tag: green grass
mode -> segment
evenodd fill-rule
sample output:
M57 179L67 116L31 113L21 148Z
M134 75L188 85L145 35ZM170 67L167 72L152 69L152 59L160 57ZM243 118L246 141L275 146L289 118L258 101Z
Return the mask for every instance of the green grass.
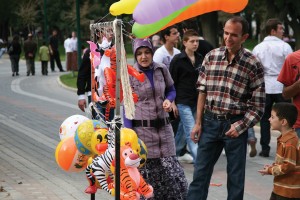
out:
M74 75L71 71L71 73L65 74L60 76L60 79L63 84L69 87L73 88L77 88L76 81L77 83L77 76L78 72L74 72Z

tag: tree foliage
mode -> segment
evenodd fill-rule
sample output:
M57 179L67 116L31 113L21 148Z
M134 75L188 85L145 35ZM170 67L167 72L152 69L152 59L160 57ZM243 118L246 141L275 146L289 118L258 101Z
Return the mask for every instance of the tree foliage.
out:
M66 0L62 1L58 0L0 0L0 38L7 39L9 35L16 33L32 31L40 31L50 33L53 28L58 29L61 39L73 30L76 30L76 5L74 0ZM293 36L296 40L296 49L300 49L300 1L290 0L249 0L247 7L240 13L250 22L255 21L258 26L255 35L249 34L253 38L264 37L264 27L265 23L268 18L278 18L283 21L285 25L290 27L293 31ZM80 21L81 35L85 38L89 38L89 24L90 20L97 20L104 17L106 21L114 19L114 16L109 15L109 7L117 0L79 0L80 4ZM222 11L196 17L198 25L195 27L200 27L200 33L214 44L218 43L218 37L220 28L218 22L222 22ZM120 16L125 22L131 21L131 15L124 15ZM45 31L45 17L44 2L46 2L47 29ZM126 30L130 32L130 26Z
M27 1L23 1L22 3L20 3L15 13L19 18L20 20L20 24L23 24L27 26L28 32L33 32L35 27L39 25L38 24L37 17L40 11L38 10L37 9L37 5L38 1L36 0L31 0Z

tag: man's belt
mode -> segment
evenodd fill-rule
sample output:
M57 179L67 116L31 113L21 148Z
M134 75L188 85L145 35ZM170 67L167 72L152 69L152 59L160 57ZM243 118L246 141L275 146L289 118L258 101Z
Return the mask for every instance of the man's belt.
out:
M221 114L216 114L208 110L205 110L205 114L210 117L214 119L222 121L223 120L227 120L231 119L234 115L230 114L231 113Z
M150 120L132 120L133 126L134 127L151 127L160 128L170 123L170 122L169 118L165 118L161 119L162 118L156 118L158 119Z

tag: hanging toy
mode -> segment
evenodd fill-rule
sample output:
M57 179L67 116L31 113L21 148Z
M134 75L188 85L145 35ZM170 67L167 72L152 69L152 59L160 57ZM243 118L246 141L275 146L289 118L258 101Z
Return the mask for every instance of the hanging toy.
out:
M138 200L140 199L140 195L142 195L146 198L149 198L153 196L153 187L150 185L146 183L146 182L141 175L138 169L141 159L138 154L135 154L132 149L130 144L125 144L127 145L121 146L120 153L120 181L121 179L120 186L120 199L123 200ZM109 185L112 189L115 186L112 184ZM114 160L112 164L113 166L114 164Z
M104 94L103 100L104 98L107 100L106 109L105 116L106 120L108 120L110 111L111 108L115 108L116 100L116 72L117 68L116 61L116 51L115 46L105 51L104 55L110 58L110 67L106 67L104 70L104 75L106 83L103 87L103 96ZM134 77L141 82L145 82L145 75L142 73L140 73L131 66L127 64L128 72L129 74ZM135 103L138 101L138 96L133 91L132 96L132 97ZM120 89L120 101L124 100L123 99L123 93L122 89ZM120 88L122 88L121 84ZM105 106L104 102L103 103Z

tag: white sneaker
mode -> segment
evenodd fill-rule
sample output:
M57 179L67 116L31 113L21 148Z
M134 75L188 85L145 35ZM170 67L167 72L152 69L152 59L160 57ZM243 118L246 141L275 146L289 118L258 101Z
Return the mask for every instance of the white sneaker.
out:
M178 161L184 163L192 164L193 162L193 158L190 154L186 153L182 156L178 157Z

